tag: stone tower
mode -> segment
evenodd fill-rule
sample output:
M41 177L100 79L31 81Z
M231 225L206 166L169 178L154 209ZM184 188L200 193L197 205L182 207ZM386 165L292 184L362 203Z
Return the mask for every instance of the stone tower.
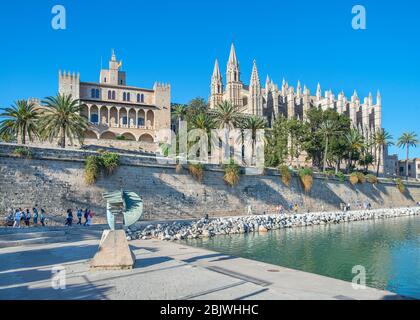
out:
M72 95L73 100L74 99L79 99L80 97L80 74L78 73L72 73L64 71L64 72L59 71L59 94Z
M116 56L114 50L112 50L112 54L111 59L109 62L109 69L102 69L100 73L100 84L105 84L117 86L117 85L122 86L126 86L126 74L124 71L120 71L120 70L122 66L122 61L118 62L116 58Z
M227 66L226 83L226 100L231 102L232 104L241 108L243 107L242 91L243 85L240 79L240 74L239 63L237 59L234 45L232 42L231 49L229 59Z
M253 66L250 83L249 92L249 102L248 113L256 115L262 117L263 115L263 99L260 81L255 59L253 62Z
M219 67L218 60L216 59L213 73L211 81L211 92L210 99L209 104L210 102L210 108L215 108L219 103L223 101L223 82Z

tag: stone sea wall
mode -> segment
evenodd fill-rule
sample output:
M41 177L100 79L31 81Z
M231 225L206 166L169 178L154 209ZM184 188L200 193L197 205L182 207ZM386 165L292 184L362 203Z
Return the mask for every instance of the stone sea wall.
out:
M306 227L318 225L336 224L378 219L387 219L401 217L416 216L420 216L420 207L414 207L410 208L384 209L340 212L325 212L315 213L293 214L264 215L260 216L246 216L225 218L209 219L204 218L193 222L177 222L162 224L153 224L138 226L127 230L127 236L128 240L140 239L144 240L153 239L157 239L167 241L172 241L189 239L206 238L221 235L227 235L242 234L256 232L264 233L273 230L298 227Z
M420 184L408 184L405 193L400 193L393 182L382 182L377 185L366 184L354 186L333 179L315 178L312 190L308 193L303 192L299 179L294 176L290 187L284 186L275 170L268 170L267 174L260 176L242 175L239 184L233 188L226 185L223 179L223 172L219 167L211 166L205 171L203 183L197 182L185 169L177 174L173 165L159 165L153 156L121 154L121 165L113 175L100 178L94 186L86 185L84 181L84 158L96 152L90 151L67 150L40 148L32 148L32 159L19 158L12 155L16 145L0 144L0 214L4 214L11 208L32 208L36 203L46 209L50 217L57 217L61 219L68 208L72 209L90 207L96 212L96 222L105 221L105 203L101 194L106 191L114 191L122 188L136 192L144 199L145 219L152 220L161 220L200 219L207 214L212 217L247 215L249 207L253 214L275 214L277 206L282 205L287 208L290 203L299 203L299 212L333 211L339 209L342 202L351 204L352 209L356 209L364 202L369 201L373 208L381 208L413 206L420 198Z

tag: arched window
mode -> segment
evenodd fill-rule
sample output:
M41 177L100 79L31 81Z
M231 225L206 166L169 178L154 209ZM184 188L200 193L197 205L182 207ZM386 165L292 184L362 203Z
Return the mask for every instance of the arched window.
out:
M116 92L114 91L112 91L112 100L116 100Z
M137 94L137 101L138 103L141 102L141 95L139 94Z
M112 98L112 93L110 89L108 92L108 99L111 100Z
M97 124L98 122L99 124L99 118L98 114L91 114L91 123Z
M145 119L140 117L139 117L137 122L138 126L145 126Z
M107 81L107 78L105 76L104 78L104 83L108 82Z
M127 99L127 95L125 91L123 94L123 101L126 101Z
M100 97L100 91L101 90L97 89L95 91L95 96L98 100Z
M144 103L144 94L141 94L141 102Z
M127 93L127 101L130 101L130 93Z

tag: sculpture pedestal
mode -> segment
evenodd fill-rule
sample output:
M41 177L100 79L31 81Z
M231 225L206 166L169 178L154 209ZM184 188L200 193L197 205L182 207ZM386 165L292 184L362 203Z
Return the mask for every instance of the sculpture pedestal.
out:
M134 265L135 261L135 256L131 251L129 247L125 232L124 230L104 230L98 251L92 260L90 266L92 269L103 270L115 270L132 269Z

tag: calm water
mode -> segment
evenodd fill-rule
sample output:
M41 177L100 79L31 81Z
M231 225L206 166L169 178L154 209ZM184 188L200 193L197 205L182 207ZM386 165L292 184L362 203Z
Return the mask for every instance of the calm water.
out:
M363 265L366 269L368 286L391 291L403 295L420 299L420 217L403 218L325 226L279 230L264 234L254 234L227 236L220 236L209 239L191 240L188 244L235 256L251 259L349 281L353 279L352 268L356 265Z

